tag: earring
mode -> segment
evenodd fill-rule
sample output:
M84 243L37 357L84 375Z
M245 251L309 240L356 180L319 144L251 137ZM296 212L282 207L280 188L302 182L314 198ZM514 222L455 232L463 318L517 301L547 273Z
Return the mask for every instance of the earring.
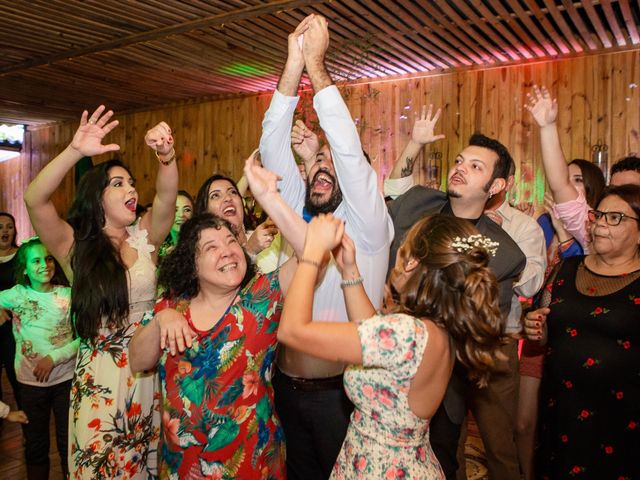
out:
M493 196L494 195L493 192L490 192L489 197L490 200Z

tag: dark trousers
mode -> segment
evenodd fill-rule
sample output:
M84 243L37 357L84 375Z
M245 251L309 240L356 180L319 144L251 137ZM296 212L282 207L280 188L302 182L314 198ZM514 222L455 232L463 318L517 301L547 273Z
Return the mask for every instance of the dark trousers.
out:
M20 385L17 380L14 366L16 350L16 345L12 330L12 322L8 321L0 327L0 377L4 368L8 379L12 387L14 395L19 409L21 408ZM2 383L0 379L0 400L3 400Z
M324 387L321 380L315 386L312 381L307 385L301 385L275 368L273 382L275 397L275 407L282 424L286 439L287 471L287 480L327 480L330 475L345 438L353 405L347 397L340 381L333 385Z
M29 419L29 423L25 425L24 432L26 439L25 450L26 464L31 465L41 465L48 464L50 443L49 434L50 413L53 409L55 422L56 440L65 479L68 472L67 462L68 438L68 426L71 380L51 386L39 387L25 384L21 384L23 408Z
M487 387L479 388L469 382L466 394L467 404L475 418L485 449L489 472L489 478L493 480L505 480L520 479L520 474L515 437L515 420L519 385L517 340L501 347L500 350L507 359L499 364L499 370L490 377ZM430 422L430 439L433 450L445 473L447 480L455 479L458 466L456 455L460 438L461 425L452 421L442 404Z

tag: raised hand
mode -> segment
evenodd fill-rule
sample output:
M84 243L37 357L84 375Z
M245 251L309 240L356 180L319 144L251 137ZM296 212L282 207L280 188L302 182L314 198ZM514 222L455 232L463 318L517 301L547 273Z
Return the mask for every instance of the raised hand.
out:
M11 320L11 316L10 316L9 312L3 309L0 309L0 326L4 324L6 322Z
M269 218L266 221L259 225L248 239L246 249L253 254L257 254L270 246L278 232L278 230L274 223Z
M168 348L173 357L178 352L182 353L187 348L191 348L192 344L192 338L196 335L190 327L183 315L174 309L165 309L156 314L155 318L158 323L160 330L160 349Z
M320 15L315 15L309 22L308 27L304 35L302 50L305 62L305 63L309 69L309 61L323 61L329 45L330 35L329 37L328 24L326 18Z
M434 135L434 129L441 115L441 109L439 108L434 115L432 114L433 106L431 103L428 108L423 104L420 115L416 114L411 140L422 145L426 145L445 138L445 134Z
M311 14L303 19L296 29L288 37L288 55L287 62L293 65L299 66L301 69L304 65L304 58L302 49L304 42L304 33L308 30L310 22L312 21L315 15Z
M547 88L543 86L543 87L534 86L533 93L527 93L527 101L525 107L532 115L539 127L543 127L554 124L556 120L558 111L557 100L552 98Z
M334 248L332 252L338 269L343 275L357 268L356 261L356 249L355 244L351 238L345 232L339 245Z
M546 344L547 338L547 326L546 322L547 316L550 312L550 308L542 308L528 312L525 316L524 327L524 331L527 338L532 341L537 341L542 345Z
M110 110L104 113L106 107L101 105L89 116L86 110L82 113L79 127L74 135L70 146L83 156L91 156L103 154L112 151L116 151L120 149L119 145L115 144L102 145L102 139L120 123L116 120L109 122L114 112Z
M302 120L297 120L292 128L291 137L291 141L293 149L303 160L305 163L309 161L314 160L317 153L320 149L320 145L318 137L312 130L308 128Z
M534 217L535 211L535 207L532 202L521 202L516 205L514 205L515 208L528 215L532 217Z
M282 179L272 172L262 167L258 162L257 157L259 150L255 149L245 162L244 172L252 194L256 200L260 203L260 200L264 198L265 195L278 193L277 182Z
M170 127L166 122L162 121L149 130L147 132L145 136L145 143L160 155L167 155L174 149L174 139L172 135L172 131Z
M312 219L308 226L305 239L304 252L304 258L321 259L326 257L328 253L341 243L345 228L344 221L329 214L322 214Z

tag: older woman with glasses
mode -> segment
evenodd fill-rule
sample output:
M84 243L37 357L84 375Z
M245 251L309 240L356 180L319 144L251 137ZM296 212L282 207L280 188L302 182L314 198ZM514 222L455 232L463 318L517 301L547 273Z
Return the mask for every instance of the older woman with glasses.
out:
M546 344L547 348L540 403L542 411L538 458L538 475L542 478L608 478L617 479L640 478L640 463L637 458L640 441L640 186L624 185L605 190L597 208L589 212L590 230L594 254L566 259L550 276L545 294L550 308L541 308L527 313L525 327L528 338Z

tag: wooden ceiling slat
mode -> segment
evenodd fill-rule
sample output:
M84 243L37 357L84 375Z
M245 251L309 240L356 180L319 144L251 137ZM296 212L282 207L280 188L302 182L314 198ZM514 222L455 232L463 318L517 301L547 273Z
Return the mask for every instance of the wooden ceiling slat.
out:
M579 53L583 51L583 47L575 37L570 27L569 27L555 3L555 0L544 0L545 6L552 16L555 22L559 27L565 37L575 52Z
M562 54L566 54L570 53L570 49L560 37L560 35L548 19L546 14L540 8L535 0L525 0L526 3L530 11L540 24L543 29L551 38ZM534 28L538 30L532 22ZM526 19L529 19L528 14ZM544 38L544 34L541 34Z
M332 42L325 62L336 80L360 81L392 75L405 78L415 73L542 58L586 52L617 51L640 45L639 23L640 0L557 0L247 0L85 0L76 3L65 0L20 0L0 3L0 49L0 119L10 118L44 122L66 119L77 120L78 113L86 104L105 103L119 111L140 111L169 104L180 104L274 90L286 55L287 37L305 16L315 12L328 16ZM309 79L303 75L302 86L309 85Z
M366 38L367 32L350 21L350 19L340 15L335 11L323 5L318 5L316 8L318 12L324 15L328 18L332 19L332 24L337 26L345 32L350 31L359 38ZM372 51L367 53L374 61L388 69L391 75L400 75L408 72L400 66L392 56L383 56L379 54L377 48ZM351 50L356 54L357 61L367 60L363 58L363 54L358 52L355 47ZM296 16L293 12L291 15ZM376 39L379 37L376 34ZM351 52L347 52L349 55Z
M453 56L439 48L425 38L420 45L411 46L413 42L409 40L410 34L401 34L398 32L407 32L407 24L398 19L391 13L383 8L377 3L372 2L367 2L367 7L371 9L373 14L368 17L373 20L375 24L389 35L395 34L402 44L408 48L416 51L416 53L425 57L432 63L438 63L441 68L460 65L460 62ZM351 0L351 4L357 4L357 1ZM442 62L438 61L442 58Z
M233 11L226 14L216 15L197 20L161 28L151 31L133 35L125 38L108 41L89 47L81 48L48 57L25 62L10 69L0 69L0 73L22 69L75 57L82 56L100 51L115 49L137 43L147 42L197 29L220 24L237 21L259 15L271 13L283 8L294 8L304 5L318 3L326 0L274 0L269 3L257 7Z
M462 26L467 26L469 34L481 45L485 45L488 52L499 60L505 62L511 60L520 60L519 56L514 53L511 49L505 49L510 58L507 57L500 52L498 46L488 44L481 36L479 36L471 26L469 22L460 17L448 4L446 0L436 0L436 3L440 9L456 23ZM476 26L481 30L493 41L500 45L500 41L496 36L491 29L485 27L476 17L475 23L480 23Z
M379 48L386 49L392 52L394 51L409 56L404 58L403 57L405 73L413 73L421 71L435 70L436 66L426 61L419 58L412 52L407 50L404 46L399 44L391 35L387 34L383 36L379 35L376 36L377 43ZM372 25L364 20L360 14L356 15L347 9L345 5L334 3L331 6L336 12L344 18L349 18L350 22L358 27L358 29L365 34L372 30Z
M431 33L436 35L448 42L455 48L456 48L472 62L476 64L482 64L483 62L482 58L460 41L458 39L455 35L452 35L440 25L423 12L413 1L409 0L408 2L404 2L403 5L421 26L416 30L424 35Z
M613 10L610 0L600 0L600 4L604 12L605 16L613 34L618 46L626 46L626 42L622 31L617 21L615 12Z
M594 40L593 36L592 36L576 8L573 4L571 0L561 0L563 5L568 13L571 19L578 31L590 50L597 50L598 46Z
M583 0L582 5L590 20L601 42L605 48L609 48L612 46L611 42L599 17L597 13L591 0Z
M514 48L518 51L520 55L527 59L532 59L534 56L526 45L519 39L515 37L507 27L513 27L509 23L511 19L508 14L504 17L501 18L496 16L485 6L481 2L477 2L473 6L491 26L495 30Z
M518 36L527 48L523 48L523 49L529 56L527 57L531 59L531 55L527 49L530 49L536 57L544 57L546 54L536 42L520 25L516 19L512 18L511 14L506 9L501 0L490 0L491 5L502 19Z
M466 31L462 28L463 24L458 24L447 19L444 12L430 2L428 2L420 6L446 30L450 32L453 38L460 39L467 47L475 52L481 57L483 63L495 63L497 58L490 54L492 48L482 38L472 34L474 38L468 35ZM449 9L454 15L453 10Z
M439 50L446 55L445 59L453 66L457 66L461 64L467 66L471 66L474 62L465 56L464 52L458 51L441 39L436 35L426 35L424 26L419 23L416 18L403 9L402 5L396 5L392 13L405 25L411 27L414 31L407 33L407 37L420 46L424 50L437 49L432 52L437 55Z
M380 36L377 37L381 44L385 43L394 50L403 55L404 64L415 72L435 69L434 60L431 56L425 53L424 57L429 58L427 60L420 57L406 46L406 40L390 29L381 29L386 35L384 38ZM333 8L347 15L351 15L352 22L357 23L366 31L370 31L375 26L379 28L383 26L383 22L380 21L372 15L367 14L364 10L360 10L361 6L355 1L346 0L341 4L332 4ZM446 64L437 59L436 63L442 68L446 68ZM356 15L346 10L348 4Z
M619 0L619 4L623 15L629 36L633 45L636 45L640 44L640 36L638 32L632 12L630 8L628 0ZM636 6L640 11L640 4Z

